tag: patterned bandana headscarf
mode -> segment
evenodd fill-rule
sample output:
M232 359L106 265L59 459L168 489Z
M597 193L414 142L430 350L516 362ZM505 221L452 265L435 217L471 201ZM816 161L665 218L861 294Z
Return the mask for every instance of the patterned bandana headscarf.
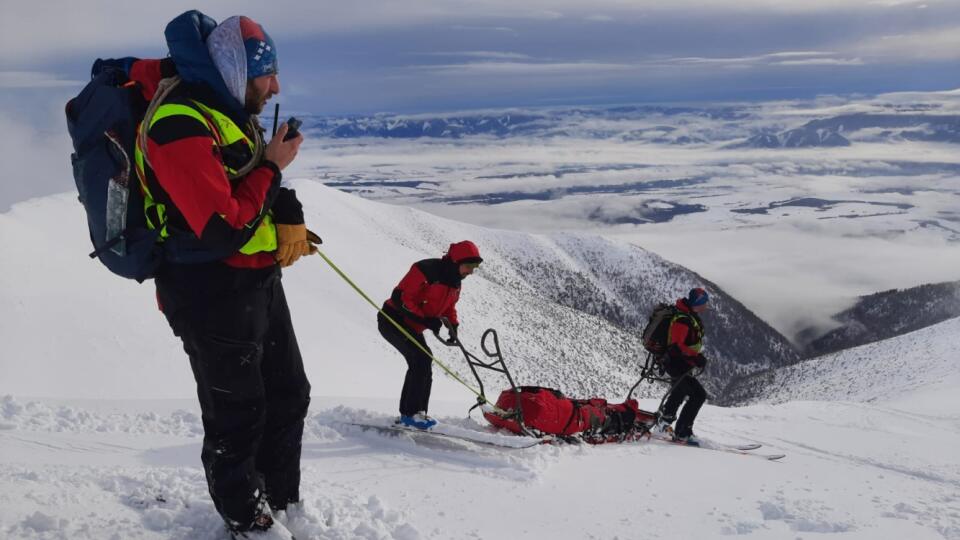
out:
M247 80L278 72L276 49L273 41L260 25L248 17L234 16L225 20L212 31L207 40L207 47L210 55L231 94L243 105L245 99Z

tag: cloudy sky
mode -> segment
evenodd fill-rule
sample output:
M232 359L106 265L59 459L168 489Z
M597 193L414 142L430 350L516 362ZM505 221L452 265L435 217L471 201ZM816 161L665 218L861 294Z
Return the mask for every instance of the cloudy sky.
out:
M324 114L433 111L482 107L695 100L741 100L810 97L820 94L876 93L898 90L930 90L960 87L960 2L942 0L675 0L671 2L644 0L547 1L543 0L375 0L299 2L281 0L272 2L210 1L199 7L217 20L243 13L261 22L279 45L285 105ZM0 19L0 90L19 99L58 91L86 78L91 60L99 56L161 56L167 53L162 34L168 20L197 4L175 1L147 3L89 0L80 9L75 2L54 0L41 2L4 2Z
M28 197L69 189L69 163L59 150L67 146L62 105L80 90L96 57L160 57L168 54L162 32L172 17L196 7L218 20L241 13L260 21L276 41L280 53L282 93L279 99L284 111L339 115L379 112L416 113L510 106L543 106L656 102L739 101L814 97L820 95L960 88L960 2L953 0L597 0L410 0L292 1L212 0L198 4L172 0L156 3L105 0L29 2L12 0L0 2L0 154L8 180L0 184L0 209ZM59 178L55 185L37 185L46 178Z

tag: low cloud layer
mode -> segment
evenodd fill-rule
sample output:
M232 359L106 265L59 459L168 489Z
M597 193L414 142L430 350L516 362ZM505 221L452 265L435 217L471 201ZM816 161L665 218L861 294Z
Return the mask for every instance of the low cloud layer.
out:
M902 131L930 130L924 116L952 118L960 114L960 96L955 93L889 95L853 101L836 97L809 101L744 104L662 112L652 108L632 117L628 109L609 116L560 111L539 124L539 135L453 139L309 139L291 175L311 178L382 201L416 206L436 214L489 227L541 232L584 229L644 246L715 281L788 336L808 327L830 328L830 316L849 306L857 296L885 290L960 279L960 191L955 183L960 167L956 144L905 140L898 130L846 127L851 146L798 148L728 148L759 132L779 132L799 128L814 120L854 114L889 115L899 111L909 120ZM512 110L511 115L546 114L542 111Z
M0 98L0 160L4 165L3 180L0 184L0 212L6 211L12 204L31 198L69 191L74 188L70 158L72 148L67 132L63 108L71 92L69 85L52 84L47 86L20 87L6 90Z

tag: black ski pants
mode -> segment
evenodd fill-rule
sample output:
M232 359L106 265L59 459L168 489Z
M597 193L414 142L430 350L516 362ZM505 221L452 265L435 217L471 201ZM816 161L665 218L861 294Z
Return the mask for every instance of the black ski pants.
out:
M694 377L689 374L671 375L673 386L661 410L662 417L670 419L675 418L678 408L686 398L686 402L675 425L674 432L677 437L688 437L692 432L694 422L699 411L706 399L707 394L701 383Z
M201 456L210 494L218 511L228 524L242 528L249 525L266 502L278 510L299 499L300 463L303 426L309 403L310 385L306 376L278 272L274 277L256 285L196 301L184 307L168 318L174 332L182 341L195 377L205 434ZM158 280L158 289L164 285Z
M411 416L421 411L428 411L429 402L432 384L432 358L418 347L388 320L384 317L382 313L378 313L378 329L383 338L402 354L408 365L400 398L399 411L401 415ZM426 351L430 351L422 332L416 332L407 328L408 333L415 338Z

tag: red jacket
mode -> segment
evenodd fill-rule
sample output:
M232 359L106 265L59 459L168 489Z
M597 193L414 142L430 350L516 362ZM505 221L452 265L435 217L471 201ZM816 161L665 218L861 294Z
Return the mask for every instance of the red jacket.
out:
M219 147L214 134L194 119L178 115L158 120L150 129L147 145L151 168L147 168L146 181L154 198L167 206L168 229L188 243L187 252L207 251L222 254L219 258L230 266L242 268L263 268L275 265L273 253L263 252L246 255L237 251L251 237L259 222L270 208L278 194L281 174L276 166L266 161L241 179L229 180L224 169L225 162L238 169L250 158L250 150L242 142L223 148ZM139 83L144 99L151 99L166 68L160 60L139 60L133 64L130 71L131 79ZM167 102L182 102L189 105L180 92L170 97Z
M473 263L478 264L482 262L478 247L472 242L467 240L451 244L445 256L441 259L427 259L415 263L393 291L391 298L385 301L383 308L390 317L418 333L427 329L427 320L445 317L454 325L459 325L456 304L459 298L462 279L460 272L460 264Z
M384 302L384 307L392 317L399 316L404 324L416 332L422 332L428 327L424 324L427 319L445 317L454 325L459 324L457 312L455 307L460 295L461 278L456 264L446 257L442 259L427 259L415 263L395 288L392 297Z

